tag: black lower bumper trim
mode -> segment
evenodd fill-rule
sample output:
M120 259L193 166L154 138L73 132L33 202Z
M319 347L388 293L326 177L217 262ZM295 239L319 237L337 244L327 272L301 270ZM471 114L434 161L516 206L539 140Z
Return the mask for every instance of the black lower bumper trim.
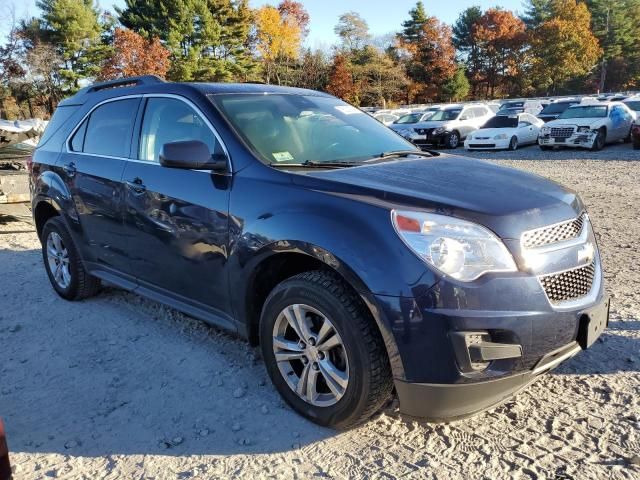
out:
M562 362L578 353L581 349L577 342L572 342L563 347L544 356L534 369L510 376L480 381L475 383L447 384L412 383L396 379L395 386L399 400L401 413L411 416L418 417L434 422L446 422L461 419L495 406L506 400L538 378L540 374L552 369Z

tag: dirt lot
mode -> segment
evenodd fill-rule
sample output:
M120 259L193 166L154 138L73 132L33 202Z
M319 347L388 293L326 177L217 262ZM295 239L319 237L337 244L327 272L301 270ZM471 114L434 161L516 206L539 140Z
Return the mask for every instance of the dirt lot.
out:
M544 377L505 405L465 421L438 426L407 420L388 410L360 428L341 433L319 428L297 416L281 402L268 380L257 351L238 340L162 306L116 289L107 289L95 299L69 304L54 295L41 264L38 240L28 224L13 221L0 224L0 414L5 420L17 478L258 478L594 478L640 478L640 458L640 198L640 154L621 144L595 155L597 160L570 160L577 157L594 158L593 153L551 152L540 162L538 148L499 154L473 154L484 158L504 158L498 162L536 172L581 191L599 235L608 288L612 296L612 322L599 343ZM637 161L602 161L617 158Z

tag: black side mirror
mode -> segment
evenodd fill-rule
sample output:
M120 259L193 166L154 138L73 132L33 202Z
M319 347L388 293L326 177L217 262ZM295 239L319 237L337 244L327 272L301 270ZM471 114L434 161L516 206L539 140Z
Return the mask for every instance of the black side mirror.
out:
M165 167L185 169L202 170L223 171L227 171L227 157L224 153L211 154L209 148L205 143L195 140L185 141L172 142L164 144L159 155L160 164Z

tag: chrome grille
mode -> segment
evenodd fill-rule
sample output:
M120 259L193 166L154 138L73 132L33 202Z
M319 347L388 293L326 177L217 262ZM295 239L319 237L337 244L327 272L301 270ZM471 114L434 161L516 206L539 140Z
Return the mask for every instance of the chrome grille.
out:
M556 138L568 138L572 136L574 132L574 128L572 127L552 127L551 129L550 136Z
M565 222L549 226L527 231L522 234L521 241L522 246L526 248L533 248L569 240L576 237L581 233L585 216L583 215L575 219Z
M596 268L595 261L589 265L559 273L539 277L541 284L550 302L554 304L566 301L575 300L588 294L591 290L595 276Z

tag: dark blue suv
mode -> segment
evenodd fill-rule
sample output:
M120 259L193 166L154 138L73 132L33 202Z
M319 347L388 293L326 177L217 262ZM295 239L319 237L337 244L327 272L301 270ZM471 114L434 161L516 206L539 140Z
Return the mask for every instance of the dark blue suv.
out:
M421 151L365 113L329 95L307 90L250 84L170 84L153 77L138 77L89 86L60 104L34 154L31 169L32 204L46 270L56 293L70 301L96 295L102 282L114 284L241 335L260 345L268 373L281 395L299 413L320 424L343 429L369 418L396 394L402 413L442 422L489 408L594 342L608 323L608 306L596 240L583 203L576 193L541 177L479 161Z

